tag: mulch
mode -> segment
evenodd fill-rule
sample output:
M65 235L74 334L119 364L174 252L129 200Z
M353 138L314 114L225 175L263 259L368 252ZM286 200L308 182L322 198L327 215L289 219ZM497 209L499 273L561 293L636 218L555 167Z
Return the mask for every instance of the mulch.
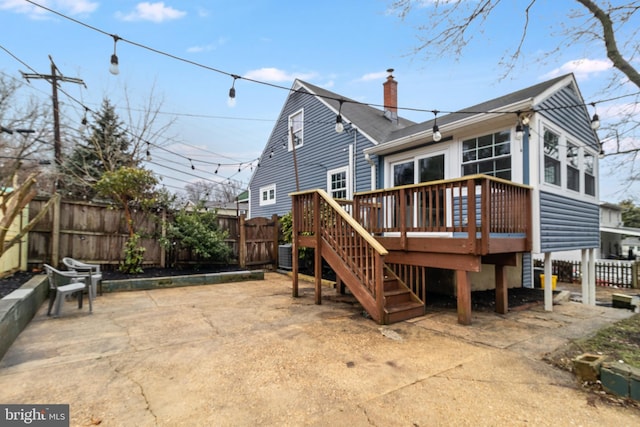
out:
M110 270L102 271L103 280L120 280L138 278L143 278L162 277L183 275L216 273L242 270L239 266L231 265L223 265L221 266L216 266L193 268L146 268L143 273L137 274L129 274L121 272L117 270ZM25 272L19 271L10 276L0 279L0 298L4 297L30 280L33 276L45 273L35 272Z

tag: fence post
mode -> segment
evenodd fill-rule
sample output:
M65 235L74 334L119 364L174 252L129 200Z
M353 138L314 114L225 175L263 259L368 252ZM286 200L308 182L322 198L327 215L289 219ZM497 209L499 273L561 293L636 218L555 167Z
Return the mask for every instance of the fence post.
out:
M246 215L242 214L240 217L239 226L239 237L238 252L239 264L241 268L246 268L246 230L245 225Z
M634 261L632 265L632 287L635 289L639 288L638 283L638 276L640 272L639 269L640 265L640 261Z
M58 197L53 206L52 225L51 248L51 254L50 265L57 269L60 256L60 223L61 201L61 197Z
M166 225L167 222L166 209L163 208L161 218L161 235L164 242L167 234ZM165 246L161 244L160 249L160 264L161 268L166 268L166 262L167 252Z
M273 252L274 256L273 257L275 264L275 269L277 269L279 265L279 249L278 251L279 245L279 218L277 214L272 214L272 221L274 225L273 230Z

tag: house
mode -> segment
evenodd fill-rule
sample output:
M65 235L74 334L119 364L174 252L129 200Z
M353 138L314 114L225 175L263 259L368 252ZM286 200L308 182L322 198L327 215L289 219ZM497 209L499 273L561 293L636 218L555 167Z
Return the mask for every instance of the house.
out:
M548 264L545 308L551 310L551 254L558 251L581 250L583 265L583 302L595 304L594 251L599 248L598 158L601 149L593 124L572 73L446 115L433 110L434 119L417 124L398 116L398 84L391 72L383 84L384 112L302 81L295 81L250 183L250 216L282 215L293 209L299 217L294 246L334 245L323 258L332 258L352 293L371 299L372 318L384 323L391 320L376 274L364 271L352 275L355 261L341 269L338 260L341 256L350 256L339 248L347 238L349 244L368 245L386 257L380 268L392 270L397 279L413 291L412 300L425 301L425 288L457 293L459 322L470 323L470 291L496 287L499 310L506 311L506 288L509 286L533 286L532 254L543 254ZM364 233L350 221L343 222L344 213L324 214L335 205L307 195L308 189L325 189L330 198L353 200L346 208L364 229ZM322 216L309 221L311 210L319 202L324 215L333 219L327 224ZM350 236L328 236L338 221ZM351 242L352 234L367 234L374 237L375 243L364 237L361 243ZM365 291L353 291L364 276L371 282ZM310 237L322 232L323 239Z

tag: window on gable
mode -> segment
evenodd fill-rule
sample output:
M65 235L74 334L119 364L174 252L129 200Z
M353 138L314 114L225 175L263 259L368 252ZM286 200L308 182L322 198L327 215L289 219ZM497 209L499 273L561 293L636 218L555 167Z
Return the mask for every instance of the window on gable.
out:
M276 203L276 185L272 184L264 187L261 187L259 191L260 197L260 206L270 205Z
M584 192L588 195L595 196L596 192L595 178L594 167L594 157L591 153L585 152L584 155L584 174L585 188Z
M463 152L462 175L484 174L501 178L511 180L511 131L505 130L491 134L469 139L463 141Z
M559 150L559 135L545 128L544 133L544 178L545 182L559 186L561 185L561 173L560 166L561 166Z
M288 148L290 152L293 148L293 144L295 143L295 147L296 149L302 146L304 138L303 131L303 121L304 119L303 110L300 110L295 113L289 116L289 124L290 128L289 135L290 133Z
M580 181L579 158L579 152L578 147L571 143L567 143L566 158L567 182L567 188L574 191L580 191Z

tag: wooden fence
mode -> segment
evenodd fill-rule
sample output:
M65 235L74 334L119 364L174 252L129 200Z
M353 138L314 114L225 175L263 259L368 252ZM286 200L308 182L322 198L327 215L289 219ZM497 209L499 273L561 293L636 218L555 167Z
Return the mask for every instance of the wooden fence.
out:
M640 281L640 261L602 260L596 260L595 267L596 285L603 286L613 286L631 288L638 288ZM558 281L571 283L574 282L580 282L581 272L581 261L575 261L552 260L552 274L558 276ZM534 260L534 267L544 268L544 260Z
M72 257L88 262L102 265L106 268L118 266L123 258L124 247L128 237L128 230L121 210L107 204L64 200L58 203L51 209L29 234L27 260L29 267L40 266L45 263L59 266L63 257ZM218 219L220 228L228 232L227 243L232 251L232 263L242 267L249 266L275 267L277 263L278 234L279 230L277 217L246 220L242 217L219 215ZM171 220L171 214L163 210L159 210L151 214L144 212L133 212L134 227L141 236L141 245L145 247L144 265L163 267L167 266L167 253L158 241L164 234L163 223ZM45 204L47 199L34 199L29 206L29 218L35 217ZM178 264L190 264L200 261L188 251L181 251L177 255Z

